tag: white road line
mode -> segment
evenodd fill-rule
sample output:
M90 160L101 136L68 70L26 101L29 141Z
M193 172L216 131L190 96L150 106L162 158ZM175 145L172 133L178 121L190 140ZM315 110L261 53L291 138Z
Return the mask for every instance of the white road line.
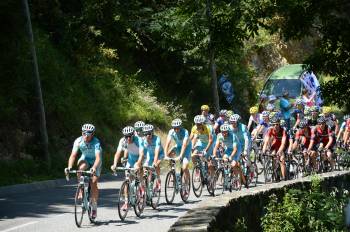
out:
M39 222L37 221L31 221L33 222L29 222L18 226L14 227L4 230L0 231L1 232L7 232L15 230L23 227L28 226Z

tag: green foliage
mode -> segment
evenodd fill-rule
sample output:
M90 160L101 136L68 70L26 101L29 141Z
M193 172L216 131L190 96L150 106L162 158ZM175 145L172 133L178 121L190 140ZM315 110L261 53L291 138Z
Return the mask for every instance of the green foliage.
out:
M293 189L289 190L284 196L282 201L279 201L276 195L271 195L269 203L266 208L266 213L262 219L262 227L264 231L286 231L290 232L295 231L345 231L345 227L343 210L349 196L348 192L346 190L341 192L335 188L330 193L321 191L321 180L318 178L313 178L312 183L312 188L308 191L304 191Z

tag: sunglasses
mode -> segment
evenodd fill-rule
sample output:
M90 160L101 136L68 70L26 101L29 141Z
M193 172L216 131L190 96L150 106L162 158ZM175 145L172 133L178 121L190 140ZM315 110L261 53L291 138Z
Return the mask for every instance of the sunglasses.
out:
M132 137L132 135L128 135L123 137L127 139Z
M83 135L86 136L91 136L92 134L92 132L83 132Z
M152 132L146 132L148 133L143 133L145 136L152 135Z

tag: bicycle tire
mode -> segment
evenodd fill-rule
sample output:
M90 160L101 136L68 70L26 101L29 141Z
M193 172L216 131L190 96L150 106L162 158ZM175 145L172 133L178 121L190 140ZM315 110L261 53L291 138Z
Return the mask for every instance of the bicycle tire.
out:
M188 201L188 200L190 193L191 186L191 182L192 181L188 180L188 184L186 187L186 182L184 173L181 169L181 185L180 194L181 198L183 201L183 202L187 203Z
M271 157L266 157L262 160L264 160L264 180L265 184L268 183L272 182L273 169L272 166L272 161Z
M151 189L152 193L151 200L151 206L153 209L157 209L157 208L159 204L161 191L161 187L160 186L158 190L155 186L155 183L154 183L156 179L154 180L150 180L153 181L153 188Z
M88 216L90 223L95 223L95 219L92 216L92 206L90 197L91 193L91 186L90 184L92 183L89 183L87 195L88 207Z
M208 175L207 188L208 193L212 196L215 196L216 180L215 174L211 176Z
M219 191L220 191L221 188L221 192L224 193L224 171L223 169L219 169L217 170L216 171L215 176L216 180L215 181L216 185L215 189Z
M80 185L78 185L75 196L75 203L74 210L75 218L75 222L77 226L77 227L81 227L82 222L83 220L83 216L86 210L85 208L84 201L85 195L84 186ZM79 195L80 189L82 192L82 197L80 200Z
M137 217L141 217L142 214L146 204L146 192L144 187L144 191L142 191L142 186L141 182L138 182L135 186L135 190L136 204L134 206L134 211Z
M122 207L126 201L126 199L124 195L125 189L126 187L126 190L128 198L129 200L130 194L129 189L129 185L128 181L124 181L119 191L118 198L118 214L121 221L124 221L127 215L129 208L129 207L125 210L126 211L122 210ZM127 202L128 204L130 203L128 202Z
M172 204L173 201L175 196L176 188L176 179L175 172L173 171L169 171L167 174L166 178L165 187L165 196L167 204Z
M201 168L198 165L194 167L192 171L192 188L195 196L198 198L201 196L203 187L203 177Z

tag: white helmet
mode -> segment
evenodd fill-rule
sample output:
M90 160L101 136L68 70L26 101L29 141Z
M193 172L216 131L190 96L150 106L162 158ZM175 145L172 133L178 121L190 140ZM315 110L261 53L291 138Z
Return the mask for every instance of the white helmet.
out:
M197 124L201 124L205 122L205 117L202 115L196 115L194 118L194 123Z
M84 124L82 127L82 132L84 132L93 133L95 130L95 126L91 124Z
M277 99L275 95L269 95L268 99L269 101L273 101Z
M123 128L122 132L124 136L130 136L134 135L134 131L135 131L133 127L129 126L125 126L127 127Z
M134 126L135 130L143 129L141 128L146 124L142 121L138 121L136 122L135 122Z
M149 132L153 132L154 128L153 125L149 124L147 124L143 126L142 131L145 133Z
M262 117L269 117L269 112L267 111L263 111L262 113Z
M182 124L182 120L178 118L177 118L173 120L171 124L172 127L180 127Z
M266 106L266 109L269 111L271 111L275 109L275 105L270 103Z
M234 122L238 122L238 121L240 117L238 114L236 114L232 115L229 119L229 123L230 121L231 123Z
M295 102L296 105L304 105L303 100L301 98L297 98Z
M224 124L220 126L220 131L222 132L229 131L230 127L228 124Z

